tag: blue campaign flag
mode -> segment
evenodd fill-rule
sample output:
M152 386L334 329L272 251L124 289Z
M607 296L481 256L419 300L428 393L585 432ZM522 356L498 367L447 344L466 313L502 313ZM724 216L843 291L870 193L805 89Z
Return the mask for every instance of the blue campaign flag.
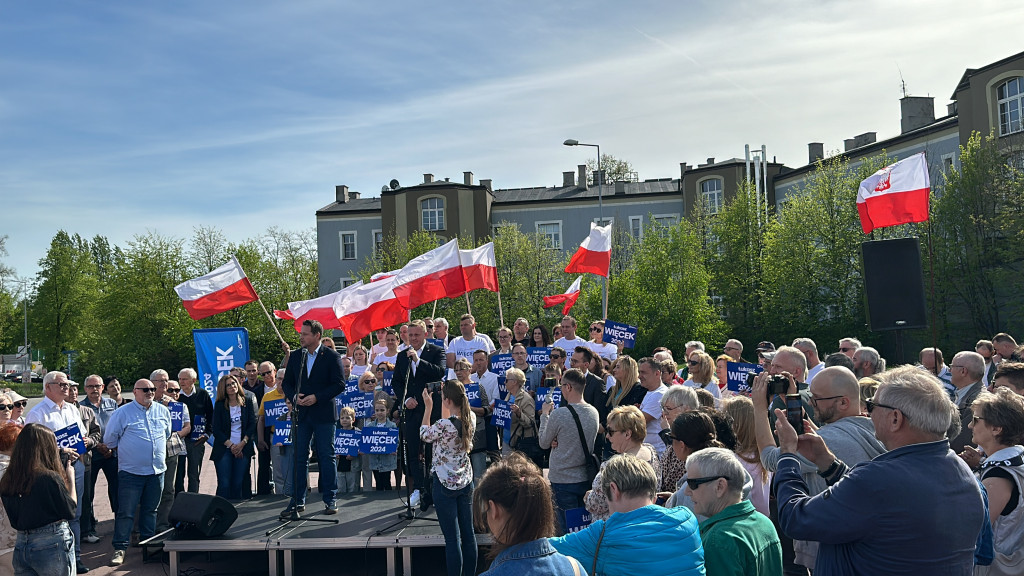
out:
M499 396L499 398L503 398L507 396L506 378L504 375L500 375L497 377Z
M576 508L565 511L566 521L566 529L567 533L577 532L587 527L592 522L592 518L589 512L584 508Z
M381 374L381 380L382 390L387 394L394 397L394 391L392 386L392 382L394 373L393 371L383 371Z
M354 393L355 392L359 392L358 382L358 378L347 380L345 386L344 394Z
M356 429L347 430L339 428L336 430L334 446L335 450L335 455L342 456L358 456L360 450L361 440L361 435L360 430Z
M248 333L245 328L216 328L214 329L194 329L193 334L197 359L197 370L199 382L212 398L216 398L216 388L218 379L235 367L242 367L249 358L249 342Z
M512 403L504 400L495 400L493 407L493 411L491 423L493 426L507 429L511 429L512 414L511 409Z
M426 341L437 346L438 346L443 349L446 349L445 341L442 339L427 338Z
M287 402L283 399L272 400L264 402L264 415L266 423L269 426L278 420L282 416L288 413Z
M547 401L549 393L551 395L552 401L557 408L561 401L562 392L560 387L552 388L538 387L536 394L536 409L539 413L543 408L543 404Z
M171 401L167 406L170 412L171 424L173 432L180 432L183 428L184 413L185 412L183 403Z
M55 432L57 443L59 448L66 449L68 448L73 449L80 454L85 454L87 450L84 442L84 438L80 428L76 422L64 428L60 429Z
M536 368L542 369L550 363L551 347L527 347L527 362Z
M205 415L197 415L190 432L190 440L194 442L199 440L202 435L206 434L206 424Z
M511 354L495 354L490 359L490 371L499 375L499 376L504 375L506 370L514 366L514 361Z
M747 374L758 374L764 370L760 365L744 363L727 362L727 388L734 392L749 394L751 390L747 383Z
M397 452L399 436L399 430L396 428L386 428L373 426L362 428L361 448L360 452L366 454L393 454Z
M638 328L636 327L606 319L604 325L603 341L612 344L624 343L624 348L633 348L635 344Z
M343 405L351 408L354 410L356 418L367 418L373 416L373 409L374 393L370 392L358 392L354 393L348 393L343 395Z
M284 421L279 421L274 424L274 430L272 440L272 446L283 445L287 446L292 444L291 435L291 420L282 420Z
M466 395L470 406L478 408L482 407L482 402L480 394L480 388L479 384L473 383L465 386Z

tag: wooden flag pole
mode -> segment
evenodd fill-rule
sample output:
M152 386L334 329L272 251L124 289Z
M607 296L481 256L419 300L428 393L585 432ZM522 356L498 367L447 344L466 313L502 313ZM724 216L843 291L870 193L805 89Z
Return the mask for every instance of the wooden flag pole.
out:
M433 307L431 317L432 319L436 317L437 304L437 300L436 299L433 303Z
M286 343L282 336L267 309L257 293L257 301L264 312L274 331L277 336L282 343ZM244 270L241 265L238 261L236 256L232 254L232 257L238 265L240 270L242 270L243 275L245 275Z
M503 312L502 307L501 294L498 290L497 294L499 310L499 322L502 327L506 326L503 320Z
M610 270L609 273L609 277L603 279L603 318L606 319L608 318L608 286L610 279Z
M473 314L472 313L468 292L464 294L467 306L467 312L471 315Z

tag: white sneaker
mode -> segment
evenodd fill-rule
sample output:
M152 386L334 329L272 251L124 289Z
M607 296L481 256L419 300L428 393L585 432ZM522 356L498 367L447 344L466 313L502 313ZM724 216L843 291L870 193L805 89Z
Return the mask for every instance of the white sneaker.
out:
M98 535L92 534L82 537L85 542L93 544L94 543L98 543L101 539Z
M112 558L110 562L110 566L121 566L125 559L125 550L115 550Z
M410 506L414 508L418 506L421 498L420 492L418 489L411 493L410 500Z

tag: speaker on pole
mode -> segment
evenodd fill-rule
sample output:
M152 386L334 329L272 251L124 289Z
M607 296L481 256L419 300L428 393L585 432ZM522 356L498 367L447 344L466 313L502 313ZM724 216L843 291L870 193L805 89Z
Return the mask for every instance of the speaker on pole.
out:
M862 242L862 251L865 289L867 298L869 329L873 331L916 329L927 327L927 316L919 239L915 238L890 239Z
M169 523L179 529L179 534L209 538L223 535L237 519L238 514L234 506L224 498L212 495L184 492L180 492L175 497L169 516Z

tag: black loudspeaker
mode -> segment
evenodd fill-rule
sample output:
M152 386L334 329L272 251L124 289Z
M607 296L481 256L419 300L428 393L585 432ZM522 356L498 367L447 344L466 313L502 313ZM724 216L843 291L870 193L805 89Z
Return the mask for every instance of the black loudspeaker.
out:
M927 318L920 248L918 238L904 238L862 242L862 250L865 288L867 297L869 327L871 331L880 331L927 328Z
M185 535L193 537L216 537L224 534L237 519L238 514L234 506L223 498L211 495L185 492L180 492L175 497L169 516L169 523L179 529L179 535Z

